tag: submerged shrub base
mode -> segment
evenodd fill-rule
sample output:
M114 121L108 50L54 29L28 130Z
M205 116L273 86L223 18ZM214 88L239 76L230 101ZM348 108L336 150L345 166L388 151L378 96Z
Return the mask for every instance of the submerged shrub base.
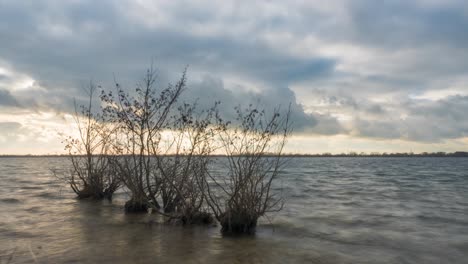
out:
M206 212L197 212L197 213L181 215L177 216L170 217L170 219L168 219L168 223L174 224L177 225L214 225L215 223L215 219L210 213Z
M128 201L127 201L124 206L126 214L127 213L147 213L148 209L149 209L148 204L144 202L132 199Z
M256 229L257 223L258 218L248 215L240 213L241 214L234 212L224 214L220 217L221 231L224 235L237 234L254 234Z
M214 224L215 221L213 217L210 213L206 212L198 212L196 213L182 216L180 220L181 220L182 224L187 225L209 225Z
M90 199L99 200L106 199L111 200L114 192L115 191L107 189L103 191L99 189L100 190L92 190L94 189L90 187L86 187L81 190L77 191L76 190L77 198L80 199Z

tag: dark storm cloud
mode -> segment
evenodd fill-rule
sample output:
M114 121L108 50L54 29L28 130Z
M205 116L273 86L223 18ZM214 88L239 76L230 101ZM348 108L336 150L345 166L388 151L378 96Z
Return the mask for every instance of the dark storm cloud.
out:
M322 134L337 134L344 131L334 118L324 115L313 115L305 113L302 105L298 104L294 92L287 88L271 88L263 92L255 92L247 91L241 87L236 87L239 89L231 90L226 89L222 80L209 76L205 76L201 81L190 86L182 97L182 101L186 100L189 101L195 99L198 105L202 108L208 108L212 106L214 101L220 101L221 115L230 119L235 119L235 113L234 108L240 105L245 107L250 104L259 109L263 109L270 113L278 106L281 113L287 112L290 106L290 112L293 129L297 132L314 132ZM326 129L328 126L330 130Z
M244 97L253 97L267 105L292 103L294 122L298 127L312 127L317 123L312 115L305 114L301 106L297 103L293 92L287 86L291 81L313 78L325 75L333 70L334 60L326 58L295 58L275 51L260 42L250 42L224 37L198 37L163 29L151 30L122 22L113 7L102 3L90 6L74 5L63 5L62 13L51 12L44 6L38 5L14 4L9 3L0 13L3 18L13 25L18 26L18 31L5 27L0 28L2 35L6 37L0 51L3 59L14 62L16 69L27 72L43 86L53 91L55 99L53 104L49 97L44 104L64 110L72 110L62 104L70 106L71 97L79 96L79 90L75 82L94 76L108 76L107 80L111 79L112 73L116 74L118 79L129 80L139 77L152 58L156 58L157 66L175 68L182 69L182 65L189 64L191 69L205 70L217 75L234 72L236 74L271 85L285 87L269 89L268 94L237 94L236 103L244 102ZM225 94L219 99L225 102L232 102L232 98ZM199 96L204 97L207 91L198 89ZM191 82L196 87L207 83ZM47 26L48 20L58 24ZM53 25L58 29L46 28ZM57 98L57 94L63 95L63 98ZM18 52L8 52L14 49Z
M355 29L355 37L359 42L363 42L388 49L399 49L405 47L412 47L438 44L439 45L448 45L456 47L466 47L468 44L468 34L465 33L468 26L467 3L463 1L440 1L440 5L430 7L430 3L424 4L424 1L405 1L401 0L391 1L366 1L354 1L350 6L350 11L353 28Z
M81 89L90 78L106 87L111 87L114 76L131 88L152 60L160 70L161 85L174 80L185 66L189 65L189 88L186 98L198 98L199 104L206 106L219 99L226 114L238 103L260 102L266 107L291 104L293 120L297 132L325 134L350 133L357 136L390 139L401 138L418 141L435 141L466 136L466 128L457 109L465 109L465 97L425 101L410 97L431 90L450 88L454 80L463 79L468 72L468 15L468 4L464 1L330 1L329 8L321 9L308 3L286 2L225 3L233 10L219 10L219 5L204 3L167 2L153 9L132 1L50 1L0 1L0 62L4 61L14 71L32 77L36 88L17 92L4 87L0 91L0 105L9 106L23 105L32 108L48 108L60 111L73 111L73 98L84 99ZM293 85L302 85L305 96L298 98L293 90ZM342 46L357 48L363 54L345 50ZM318 44L310 44L307 39L316 39ZM0 73L0 80L11 77ZM314 48L318 51L310 53L306 50ZM320 96L316 101L307 97ZM159 3L148 0L148 5ZM320 52L328 48L333 52Z
M333 71L334 61L328 58L296 58L278 52L259 42L220 36L207 37L191 35L171 29L150 29L126 20L114 7L113 3L84 1L78 4L57 4L64 9L50 11L46 6L38 4L7 4L0 12L0 16L11 25L19 27L14 30L6 26L0 28L4 40L0 49L0 53L5 60L14 61L18 69L29 72L44 85L63 84L81 78L88 78L93 75L108 75L113 72L134 77L149 64L152 58L166 67L165 63L169 63L168 67L190 65L195 69L205 69L215 73L235 72L242 75L274 83L280 82L286 84L292 81L316 77Z

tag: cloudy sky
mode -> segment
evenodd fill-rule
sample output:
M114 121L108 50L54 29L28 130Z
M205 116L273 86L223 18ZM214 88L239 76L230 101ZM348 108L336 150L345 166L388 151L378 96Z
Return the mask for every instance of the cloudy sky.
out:
M219 99L225 111L240 103L256 101L267 107L292 104L295 134L290 139L287 151L305 153L364 151L394 152L451 151L468 149L468 2L463 0L403 0L381 1L368 0L246 1L174 1L135 0L131 1L52 0L19 1L0 0L0 154L42 154L63 153L60 132L69 133L72 124L73 98L81 100L84 94L82 89L91 80L109 89L114 77L127 86L132 88L153 60L159 71L159 80L163 85L176 80L185 66L189 65L187 98L198 98L201 104L208 104Z

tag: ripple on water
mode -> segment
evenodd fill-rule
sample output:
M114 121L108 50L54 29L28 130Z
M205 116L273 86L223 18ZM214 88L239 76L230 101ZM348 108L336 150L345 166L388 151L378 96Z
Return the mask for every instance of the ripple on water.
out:
M61 199L63 198L60 194L59 192L44 192L34 195L34 197L49 199Z
M219 234L219 227L196 233L195 229L161 225L151 220L148 215L124 215L122 207L127 197L123 189L116 193L113 203L93 203L76 200L74 193L55 180L48 167L50 163L39 159L28 159L0 160L0 264L1 260L1 248L7 248L13 242L32 241L43 245L44 250L38 258L38 263L103 262L123 263L142 260L160 260L175 263L185 258L201 263L243 263L247 262L270 263L454 263L464 264L468 258L468 195L465 188L468 184L468 160L435 159L428 163L418 159L293 159L295 165L273 190L281 190L286 197L285 208L271 219L262 219L255 238L238 241L222 238ZM53 163L66 169L62 159L51 159ZM2 165L16 163L13 168ZM9 211L12 207L19 210Z
M14 198L1 198L0 201L1 202L9 204L21 203L22 202L18 199Z
M35 184L35 182L34 181L26 180L16 180L17 183L24 184Z
M4 228L0 228L0 235L6 238L16 238L14 239L23 238L33 238L38 236L30 232L22 230L23 231L12 229Z
M45 187L35 186L21 186L20 189L25 190L43 190L44 188Z

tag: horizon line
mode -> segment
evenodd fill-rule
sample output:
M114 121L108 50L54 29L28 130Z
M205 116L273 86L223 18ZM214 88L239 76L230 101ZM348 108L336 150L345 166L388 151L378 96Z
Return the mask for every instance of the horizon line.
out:
M335 154L327 152L321 153L282 153L281 156L286 157L468 157L468 151L442 152L444 151L432 152L422 152L418 153L408 152L373 152L369 153L361 152L360 153L351 151L347 153L337 153ZM74 157L87 156L84 155L56 154L0 154L0 158L17 157L68 157L72 156ZM106 155L97 154L93 156L129 156L132 154ZM211 154L206 156L215 157L226 157L226 154ZM271 153L264 153L263 156L277 156L277 154ZM167 157L177 156L177 154L163 154L158 156L169 156ZM157 155L144 155L147 156L155 156ZM187 156L185 155L178 155L181 156ZM199 154L194 156L200 156Z

